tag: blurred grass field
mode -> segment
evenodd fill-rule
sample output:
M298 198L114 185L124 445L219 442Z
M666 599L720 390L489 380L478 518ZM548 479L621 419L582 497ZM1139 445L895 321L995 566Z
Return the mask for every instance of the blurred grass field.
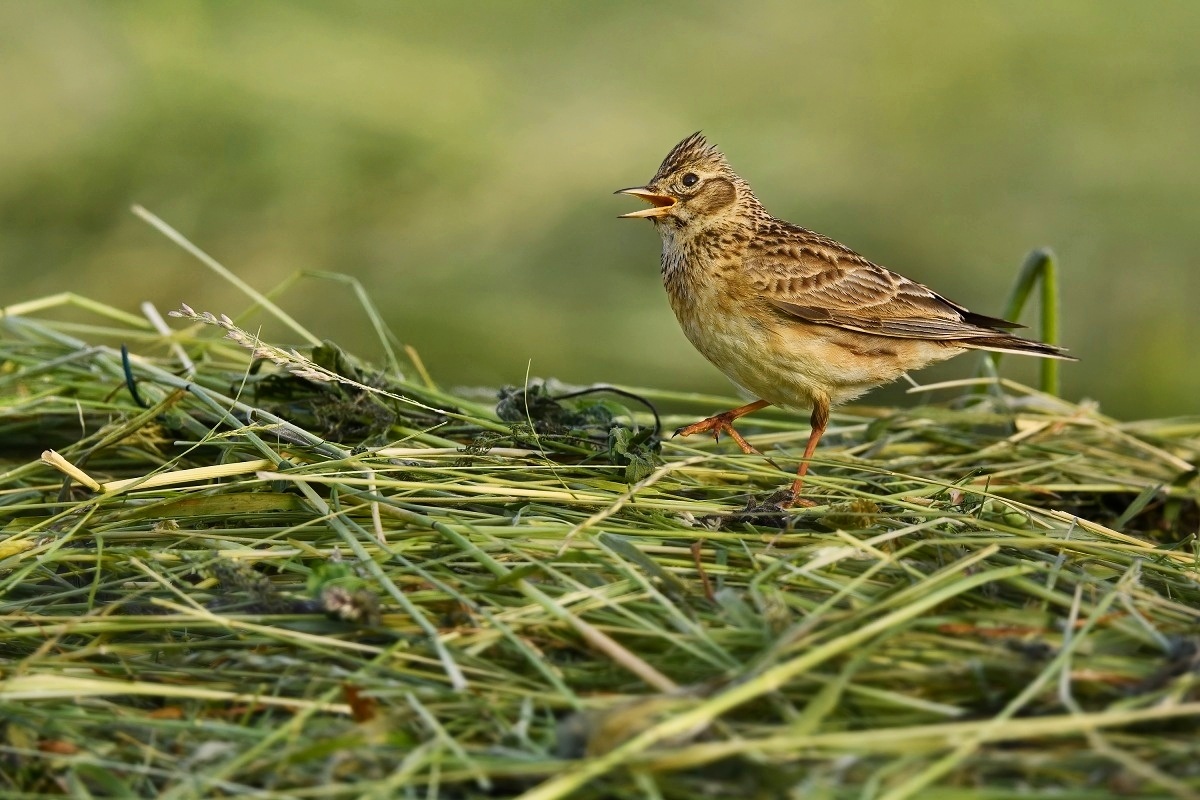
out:
M998 313L1023 254L1035 246L1053 246L1062 262L1064 342L1083 361L1064 370L1064 395L1097 399L1107 413L1135 419L1194 412L1198 393L1200 152L1198 5L1183 1L1146 5L1081 1L1046 4L980 2L483 4L218 2L0 3L0 277L4 304L70 289L131 311L141 301L232 310L240 299L127 212L135 201L149 207L259 288L274 286L299 270L336 270L360 277L401 338L417 347L436 376L446 384L520 383L527 371L583 383L602 380L726 394L726 383L685 343L666 305L657 277L658 241L648 227L614 220L627 206L609 193L649 178L670 145L703 127L777 215L821 231L983 313ZM281 301L319 333L373 358L380 356L349 294L316 281L294 285ZM961 360L921 375L925 381L974 371ZM1034 367L1013 365L1014 375L1031 380Z

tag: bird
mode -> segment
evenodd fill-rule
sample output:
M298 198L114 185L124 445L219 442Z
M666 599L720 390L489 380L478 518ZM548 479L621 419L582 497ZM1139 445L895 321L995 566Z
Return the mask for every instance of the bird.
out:
M764 408L811 409L811 432L788 497L779 506L814 505L801 497L810 462L828 423L831 408L913 371L974 349L1075 361L1063 348L1012 334L1019 324L975 313L919 283L876 264L834 239L772 216L718 148L697 131L674 146L648 184L616 191L643 200L650 206L619 217L651 220L662 238L661 276L671 308L690 343L753 401L678 429L674 435L728 434L745 454L758 453L733 426L737 419Z

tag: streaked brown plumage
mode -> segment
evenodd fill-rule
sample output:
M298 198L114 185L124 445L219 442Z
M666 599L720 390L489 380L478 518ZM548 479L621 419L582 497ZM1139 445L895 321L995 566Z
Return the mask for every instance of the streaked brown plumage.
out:
M619 191L649 201L651 207L622 217L651 219L663 239L662 276L672 308L690 342L741 389L759 400L677 430L677 435L727 432L745 452L756 452L731 426L737 418L769 405L812 408L812 431L793 486L793 498L798 498L811 456L826 426L831 405L846 402L905 373L974 349L1070 359L1059 347L1017 337L1007 331L1020 325L968 311L924 286L877 265L830 238L771 216L718 150L698 132L676 145L647 185Z

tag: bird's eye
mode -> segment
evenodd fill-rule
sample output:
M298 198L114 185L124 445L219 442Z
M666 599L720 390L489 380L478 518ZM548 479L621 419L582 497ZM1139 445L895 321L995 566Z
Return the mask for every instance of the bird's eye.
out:
M686 187L691 187L698 183L699 179L695 173L688 172L682 178L682 184Z

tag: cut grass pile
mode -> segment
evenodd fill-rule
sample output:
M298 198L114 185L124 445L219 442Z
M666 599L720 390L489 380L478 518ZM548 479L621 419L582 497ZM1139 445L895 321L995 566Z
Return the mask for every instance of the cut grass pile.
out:
M1039 797L1200 796L1200 673L1198 523L1200 418L1118 423L1095 410L999 380L966 381L934 405L837 413L806 490L818 506L781 513L762 503L789 480L808 430L802 415L760 414L742 428L774 463L710 441L658 439L652 411L627 393L582 394L564 399L538 384L481 400L438 389L412 355L376 372L327 345L299 354L260 343L229 321L193 313L169 331L164 324L73 298L102 321L61 322L56 298L9 308L0 322L0 785L4 797L601 798ZM738 401L628 388L658 408L666 431Z

